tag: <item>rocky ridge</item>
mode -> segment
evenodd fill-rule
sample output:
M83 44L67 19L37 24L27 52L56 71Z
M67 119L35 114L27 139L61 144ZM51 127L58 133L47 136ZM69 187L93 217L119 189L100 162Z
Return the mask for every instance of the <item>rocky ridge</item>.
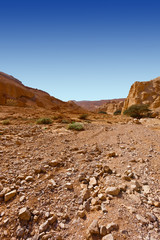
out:
M41 90L30 88L25 86L17 79L9 75L2 72L0 72L0 105L12 106L25 107L39 107L56 111L62 112L67 111L84 112L84 110L82 109L74 103L72 102L64 102L51 96L47 93Z

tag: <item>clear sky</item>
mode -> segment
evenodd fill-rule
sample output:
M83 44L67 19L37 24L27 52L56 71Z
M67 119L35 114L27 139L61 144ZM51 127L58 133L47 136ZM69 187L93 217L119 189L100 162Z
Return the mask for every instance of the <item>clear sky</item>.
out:
M141 81L150 80L160 75L160 0L0 0L0 71L10 74L22 81L23 84L46 91L53 96L65 101L72 100L94 100L118 98L127 96L131 85L136 81Z

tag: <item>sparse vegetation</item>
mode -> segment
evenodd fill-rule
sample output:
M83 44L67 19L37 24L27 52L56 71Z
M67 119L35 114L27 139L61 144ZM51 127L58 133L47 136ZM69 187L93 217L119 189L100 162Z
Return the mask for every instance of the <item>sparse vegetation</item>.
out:
M5 120L3 120L2 124L5 125L9 125L10 123L11 122L7 119Z
M82 131L84 130L84 128L83 124L82 124L78 122L74 122L70 124L69 124L67 129L71 130Z
M123 114L131 117L139 119L145 117L150 117L151 113L150 115L150 108L149 110L148 105L144 104L141 104L137 105L133 105L128 108L128 109L123 112Z
M86 120L88 116L88 114L83 114L79 116L79 119Z
M49 118L42 118L38 119L36 123L39 124L51 124L52 122L53 121Z
M121 110L119 109L115 111L114 114L115 115L121 115Z
M97 113L102 114L108 114L104 111L100 111Z

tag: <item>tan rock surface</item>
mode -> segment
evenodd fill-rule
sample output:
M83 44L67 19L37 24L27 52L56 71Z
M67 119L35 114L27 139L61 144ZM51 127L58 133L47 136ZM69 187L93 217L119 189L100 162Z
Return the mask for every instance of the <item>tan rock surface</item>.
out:
M123 111L125 110L132 105L137 104L147 104L149 105L151 109L156 109L160 108L160 77L158 77L150 81L140 82L135 82L131 87L128 96L125 101L124 104Z

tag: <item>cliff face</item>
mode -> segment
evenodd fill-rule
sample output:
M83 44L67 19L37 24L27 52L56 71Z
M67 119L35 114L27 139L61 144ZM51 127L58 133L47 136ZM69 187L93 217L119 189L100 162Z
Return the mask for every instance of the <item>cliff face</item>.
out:
M72 110L81 111L81 108L75 104L64 102L51 96L47 93L43 91L36 89L30 88L23 85L20 81L13 77L2 72L0 72L0 105L14 106L25 107L29 106L32 107L40 107L48 109L72 111Z
M113 100L108 103L106 103L98 109L100 110L98 111L104 111L108 113L108 114L112 114L116 111L118 110L122 110L123 104L124 104L124 100L120 99L116 99L118 100Z
M77 105L81 106L81 107L90 111L106 111L106 109L110 109L108 110L112 113L114 112L114 108L116 111L117 109L116 105L117 107L121 101L123 106L122 102L123 103L125 99L123 98L120 99L105 100L93 101L74 101Z
M148 104L150 108L154 110L160 108L160 77L158 77L150 81L142 82L135 82L131 87L128 96L125 101L124 104L124 106L122 112L132 105L137 104Z

